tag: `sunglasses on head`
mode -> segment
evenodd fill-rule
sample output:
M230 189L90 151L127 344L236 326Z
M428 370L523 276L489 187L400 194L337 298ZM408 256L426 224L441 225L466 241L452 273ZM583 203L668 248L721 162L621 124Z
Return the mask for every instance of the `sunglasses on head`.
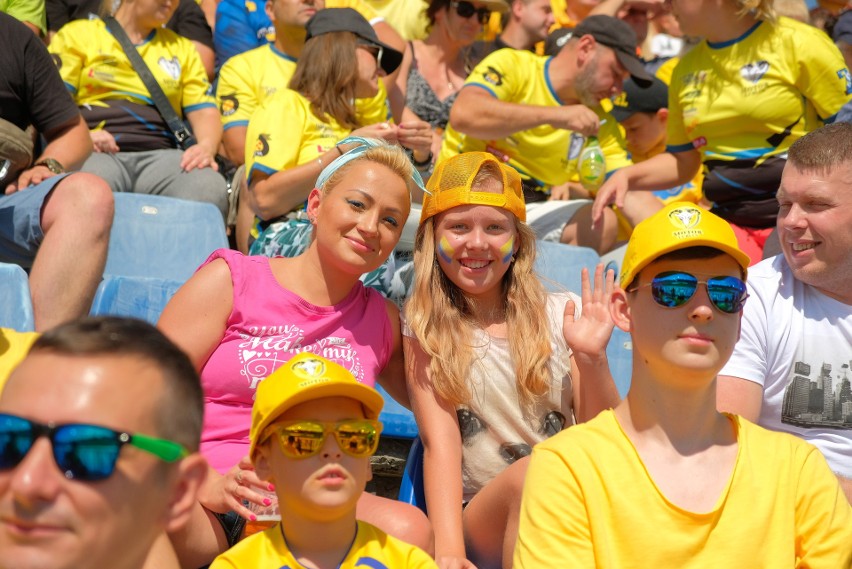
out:
M43 424L13 415L0 413L0 470L7 470L16 467L25 458L37 439L43 436L51 441L55 462L67 478L83 481L96 481L106 479L112 475L122 446L128 444L154 455L166 462L174 462L188 455L189 451L178 443L144 435L116 431L102 426L87 424Z
M333 434L342 452L356 458L368 457L374 454L377 448L382 425L378 421L362 419L354 419L335 422L312 421L306 420L281 423L271 426L269 436L277 435L280 448L285 457L296 459L307 458L318 454L324 445L327 434Z
M484 7L476 9L474 4L464 0L452 1L450 5L460 17L467 19L476 14L478 22L483 25L487 23L491 16L491 10Z
M730 314L740 312L748 296L746 285L741 279L730 276L719 276L709 278L705 281L701 281L693 275L685 272L673 271L658 274L653 278L652 282L633 288L631 292L639 288L650 286L653 298L657 304L671 309L685 304L692 298L700 284L705 284L711 303L722 312Z

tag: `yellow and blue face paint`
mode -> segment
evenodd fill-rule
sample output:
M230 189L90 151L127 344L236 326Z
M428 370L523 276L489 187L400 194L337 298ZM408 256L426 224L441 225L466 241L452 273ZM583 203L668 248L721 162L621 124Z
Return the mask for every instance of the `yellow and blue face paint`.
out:
M514 236L509 238L509 239L505 244L500 247L501 259L504 264L508 264L511 260L514 253L514 240L515 242Z
M438 245L438 252L442 259L447 263L452 263L452 259L455 254L455 250L448 240L446 236L443 236L440 241Z

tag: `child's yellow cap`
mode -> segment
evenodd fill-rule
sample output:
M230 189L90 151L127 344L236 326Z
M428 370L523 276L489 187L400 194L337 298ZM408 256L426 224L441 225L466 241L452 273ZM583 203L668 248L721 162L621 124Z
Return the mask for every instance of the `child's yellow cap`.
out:
M350 372L338 364L311 353L304 352L294 357L261 382L256 390L256 397L252 410L252 422L250 432L250 445L249 456L253 458L256 447L266 428L278 417L296 405L319 398L340 396L354 399L363 405L367 419L377 419L384 405L383 397L374 389L357 381Z
M427 183L427 192L424 196L420 223L438 214L460 205L486 205L498 207L511 212L521 221L526 221L526 211L520 175L515 169L497 159L493 154L486 152L467 152L452 157L438 163ZM497 165L502 175L503 189L502 193L472 191L471 185L476 175L487 161Z
M733 229L725 220L689 202L674 202L636 225L630 238L625 255L620 280L620 286L625 289L643 268L662 255L685 248L704 246L717 249L732 256L740 265L745 273L750 263L749 257L739 249Z

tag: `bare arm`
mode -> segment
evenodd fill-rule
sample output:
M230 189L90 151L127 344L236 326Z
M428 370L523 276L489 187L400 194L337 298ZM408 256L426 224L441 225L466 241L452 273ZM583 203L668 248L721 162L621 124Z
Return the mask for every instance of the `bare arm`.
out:
M250 205L255 214L262 219L267 220L287 213L297 207L306 200L323 168L330 163L342 153L339 147L334 147L316 159L288 169L278 171L270 176L263 172L257 171L252 172L248 192Z
M223 338L227 325L227 320L233 308L233 285L228 264L222 259L217 259L198 270L177 292L164 309L157 325L161 331L187 353L197 370L201 369Z
M222 136L222 126L218 111L215 107L204 107L187 113L186 117L190 124L199 146L203 147L211 156L215 156L219 146Z
M466 556L463 534L462 512L463 484L461 474L462 445L457 416L454 407L435 393L430 379L429 366L430 358L422 349L416 339L404 336L403 341L406 365L406 376L413 409L424 448L424 488L427 506L435 537L435 558L440 566L446 566L452 558L465 560Z
M233 126L223 131L222 139L225 155L237 166L244 164L245 158L245 147L247 130L247 126Z
M596 266L594 287L590 284L588 268L582 269L582 311L579 320L574 318L575 306L573 301L568 301L564 310L563 325L563 333L566 343L572 350L571 360L574 416L578 422L585 422L597 416L602 410L615 407L621 400L611 373L606 353L606 346L611 336L613 325L609 307L614 285L614 271L610 271L604 276L602 263Z
M68 172L79 169L92 152L93 145L86 123L79 114L72 121L43 133L48 142L41 155L34 160L34 164L46 158L52 158L58 161ZM17 182L7 186L6 193L8 194L31 185L37 184L55 175L46 166L34 166L20 173Z
M192 42L198 53L207 76L208 80L212 82L215 78L215 52L208 46L200 42L193 40Z
M392 353L390 359L378 378L380 384L395 400L408 409L412 409L405 377L405 369L402 346L402 336L400 330L399 311L396 305L390 300L386 300L386 308L392 331Z
M755 382L733 376L717 376L717 411L736 414L754 423L758 421L762 407L763 397L763 386Z
M554 127L579 132L587 136L598 132L599 118L592 110L582 105L554 106L542 106L508 102L497 99L484 89L473 85L462 88L450 111L450 124L455 130L472 137L484 140L505 138L515 133L548 124Z
M684 184L694 178L701 166L701 155L696 149L675 153L665 152L657 155L650 159L616 171L601 187L596 195L592 213L593 220L598 221L602 214L603 208L613 203L620 207L624 207L624 197L628 190L633 191L651 191L671 188Z
M401 74L402 70L402 64L395 71L386 77L385 82L388 92L388 97L392 115L395 121L399 121L402 115L405 99L405 90L400 85L398 78ZM394 28L383 20L374 24L373 27L379 39L383 42L403 53L407 50L407 44ZM407 70L406 73L404 77L407 77Z

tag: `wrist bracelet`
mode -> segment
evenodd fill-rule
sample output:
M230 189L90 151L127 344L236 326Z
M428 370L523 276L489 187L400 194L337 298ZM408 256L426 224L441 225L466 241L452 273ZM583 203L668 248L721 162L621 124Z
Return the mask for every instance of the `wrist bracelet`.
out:
M414 166L419 169L423 168L428 165L432 163L433 153L430 151L427 157L422 161L415 160L413 152L411 159Z

